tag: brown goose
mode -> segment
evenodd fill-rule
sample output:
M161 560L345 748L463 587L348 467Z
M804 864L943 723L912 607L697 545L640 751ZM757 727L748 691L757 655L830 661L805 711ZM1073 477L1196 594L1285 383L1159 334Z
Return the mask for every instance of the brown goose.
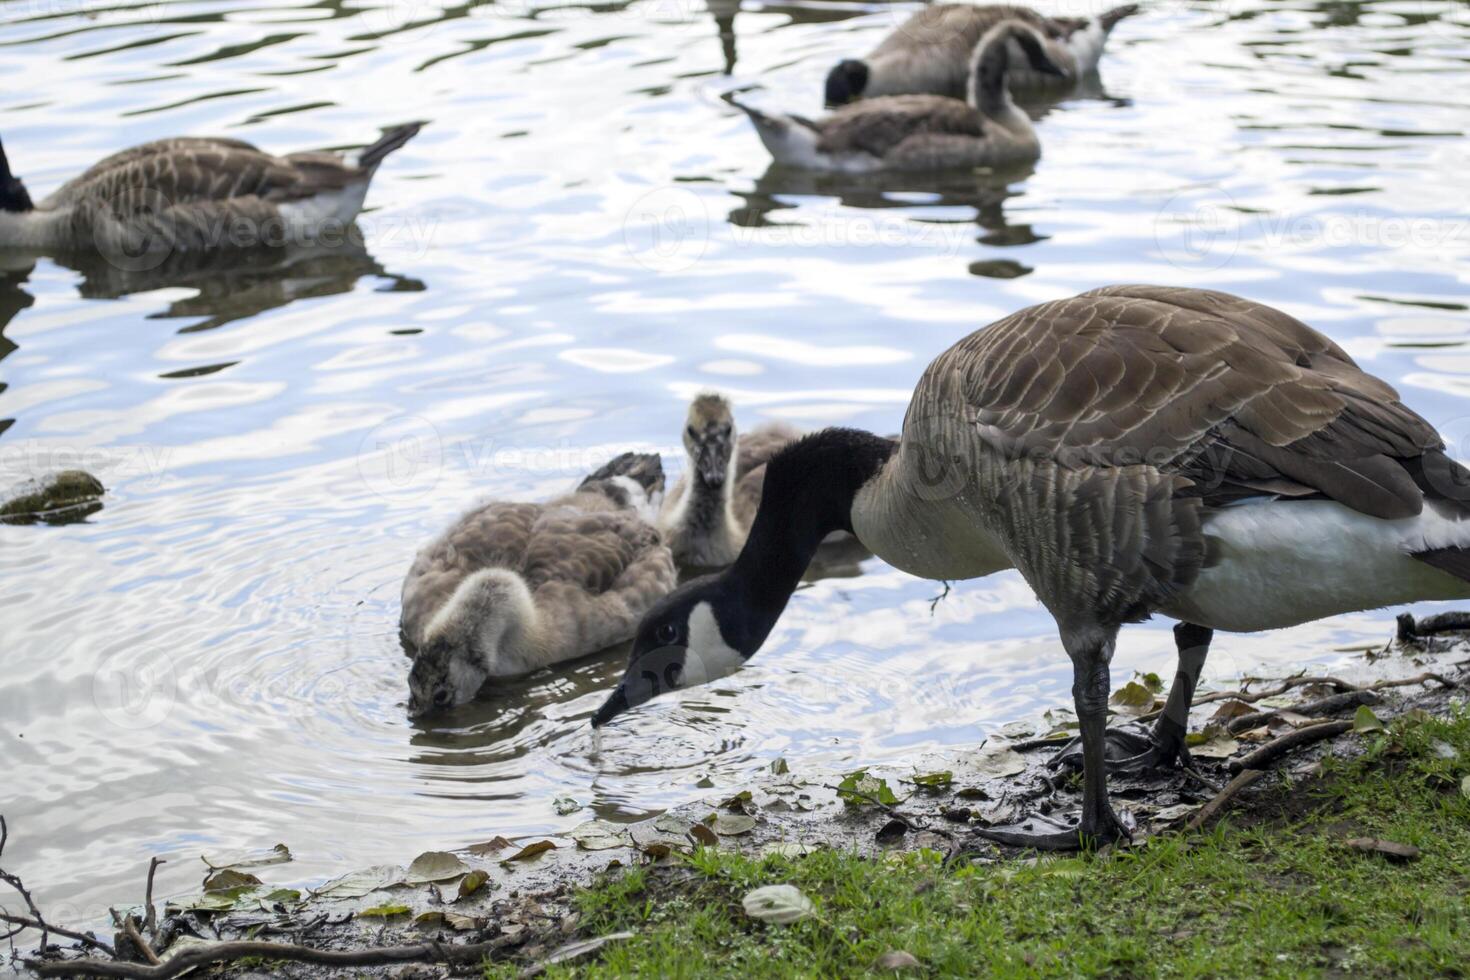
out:
M325 232L342 234L362 208L370 180L383 159L418 133L421 123L389 129L378 141L347 157L321 151L274 156L238 139L183 137L154 141L112 154L34 205L23 183L11 173L4 151L0 146L0 246L49 251L96 251L111 256L165 255L174 252L290 244L313 240Z
M1040 144L1029 117L1014 104L1005 82L1011 66L1011 47L1014 43L1034 71L1059 75L1065 73L1047 57L1037 32L1018 20L1005 20L992 27L975 43L969 69L968 101L937 95L894 95L868 99L841 107L821 120L812 121L796 115L764 112L726 98L750 117L762 141L777 163L807 169L860 173L878 171L927 171L961 168L1014 166L1033 162L1040 157Z
M683 439L688 459L687 470L669 493L658 521L677 562L683 565L707 569L728 566L739 555L760 501L767 462L782 448L801 436L797 429L783 423L768 423L738 437L729 401L717 393L698 394L689 407Z
M1040 33L1049 59L1067 72L1063 76L1027 69L1018 47L1011 50L1015 65L1007 82L1015 95L1057 95L1069 91L1077 81L1096 69L1109 34L1117 22L1137 11L1137 4L1126 4L1090 18L1053 18L1020 6L941 3L920 9L863 59L846 59L834 67L827 76L825 94L828 106L840 106L861 98L906 94L928 94L965 98L971 53L980 37L1002 20L1019 20Z
M545 503L490 502L468 512L416 556L403 585L401 631L414 659L409 678L411 717L470 701L488 680L515 676L602 650L630 638L641 616L676 583L671 553L650 521L665 480L658 455L625 453L587 477L573 493Z
M868 549L910 574L952 581L1016 567L1056 619L1073 671L1085 776L1081 823L991 829L985 835L1009 843L1056 848L1115 838L1123 831L1107 799L1109 663L1120 626L1159 613L1177 620L1178 674L1147 751L1111 765L1143 768L1186 758L1184 735L1192 696L1214 629L1254 632L1347 612L1421 600L1470 598L1470 472L1448 457L1434 427L1401 403L1393 387L1362 371L1333 341L1279 310L1220 292L1150 286L1112 286L1023 310L964 338L930 364L914 391L899 444L856 430L828 429L795 442L768 464L765 495L742 553L727 571L688 583L655 605L639 627L625 678L592 719L595 726L660 693L732 672L762 646L822 536L835 529L851 530Z

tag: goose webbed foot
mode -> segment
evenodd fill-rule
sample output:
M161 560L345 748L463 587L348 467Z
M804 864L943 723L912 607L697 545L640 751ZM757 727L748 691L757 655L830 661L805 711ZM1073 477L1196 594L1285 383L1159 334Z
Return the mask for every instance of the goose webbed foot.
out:
M1088 850L1123 839L1132 839L1131 831L1118 817L1109 804L1103 802L1101 806L1086 810L1080 816L1074 815L1058 817L1038 814L1023 818L1015 823L977 829L975 834L986 839L1009 846L1050 851L1065 851Z
M1108 771L1114 773L1140 774L1170 768L1177 764L1187 768L1193 764L1185 744L1184 729L1168 719L1164 719L1151 731L1142 731L1134 727L1109 728L1105 734L1105 753ZM1076 771L1082 770L1082 750L1080 736L1062 747L1048 762L1049 768Z

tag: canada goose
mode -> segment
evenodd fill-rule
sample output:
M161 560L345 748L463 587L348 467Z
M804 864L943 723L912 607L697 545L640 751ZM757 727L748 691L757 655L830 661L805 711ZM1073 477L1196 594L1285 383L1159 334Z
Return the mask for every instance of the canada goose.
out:
M1137 11L1137 4L1122 5L1092 18L1052 18L1020 6L944 3L927 6L913 15L864 58L843 60L828 73L824 93L828 106L840 106L861 98L906 94L930 94L961 98L966 97L971 53L978 40L1001 20L1016 20L1032 26L1041 36L1050 61L1067 71L1064 76L1017 67L1009 74L1008 85L1017 96L1056 94L1067 90L1097 67L1106 39L1117 22ZM1021 51L1013 46L1012 55L1019 58Z
M639 626L625 677L591 720L595 727L658 694L730 673L758 650L776 622L818 541L832 529L850 530L870 550L902 570L928 578L958 580L1016 567L1054 617L1072 665L1085 773L1081 823L1034 833L1012 826L982 832L1004 843L1056 848L1115 838L1124 832L1107 800L1105 726L1111 656L1119 626L1159 613L1177 620L1178 671L1148 752L1114 764L1134 769L1183 760L1188 709L1214 630L1255 631L1409 601L1470 597L1470 472L1447 456L1439 434L1384 382L1364 372L1332 341L1281 311L1217 291L1135 285L1108 287L1020 311L966 337L930 363L914 391L899 444L851 429L826 429L792 444L768 463L765 493L745 547L729 570L685 584L655 605Z
M370 180L380 162L420 131L419 123L389 129L379 140L349 157L323 152L305 152L276 157L235 139L183 137L149 142L108 156L34 205L20 178L14 177L0 145L0 246L63 251L94 251L130 258L148 254L295 243L315 238L325 230L341 234L361 210Z
M600 650L630 638L640 617L677 582L672 556L651 521L665 482L659 455L625 453L587 477L573 493L545 503L490 502L468 512L416 556L403 585L401 627L414 658L409 678L409 714L415 717L472 700L487 679L516 676Z
M726 98L749 115L761 139L777 163L810 169L861 172L881 170L941 170L947 168L1014 165L1034 162L1040 155L1040 145L1029 118L1013 102L1006 85L1013 40L1036 71L1061 75L1063 71L1049 59L1035 30L1014 19L995 24L974 46L967 101L936 95L891 95L842 106L816 123L796 115L763 112Z
M767 461L779 450L801 435L794 427L780 423L768 423L738 437L729 401L717 393L702 393L691 402L682 439L687 453L688 469L668 495L658 521L677 563L704 569L728 566L740 552L760 501Z

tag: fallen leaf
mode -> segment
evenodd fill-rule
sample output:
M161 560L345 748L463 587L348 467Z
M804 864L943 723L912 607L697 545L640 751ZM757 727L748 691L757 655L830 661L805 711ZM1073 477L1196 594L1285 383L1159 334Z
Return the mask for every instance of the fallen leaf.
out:
M484 870L476 869L467 874L460 882L458 888L458 899L464 899L471 896L484 886L488 879L488 875Z
M1408 862L1417 860L1421 855L1420 849L1414 846L1375 838L1353 838L1345 841L1347 847L1366 853L1378 853L1395 861Z
M891 950L881 955L874 964L876 969L886 971L898 971L922 969L922 964L913 954L902 950Z
M977 787L965 787L958 790L955 794L957 798L971 800L982 800L990 798L983 788Z
M400 867L383 865L373 867L350 873L328 882L314 891L315 895L342 898L362 897L374 891L403 883L404 872Z
M474 917L450 911L432 910L421 913L413 918L412 923L415 927L424 928L446 927L458 931L469 931L474 929L478 926L478 922Z
M1108 702L1124 714L1143 714L1153 709L1155 698L1154 693L1145 685L1137 681L1131 681L1112 694Z
M258 897L263 906L271 906L277 904L299 903L301 899L301 893L298 889L278 888Z
M755 828L757 822L755 818L744 814L725 814L718 817L715 821L713 827L715 833L721 836L734 836L746 834Z
M1273 736L1270 726L1263 725L1261 726L1236 733L1235 737L1240 741L1251 743L1258 743L1270 740Z
M1186 736L1186 744L1191 754L1202 758L1217 759L1231 758L1239 749L1239 742L1224 729L1214 726L1208 726L1204 731Z
M870 776L865 768L845 775L837 788L837 795L848 805L858 806L876 803L884 805L894 805L900 801L884 779Z
M526 845L514 854L504 860L507 861L522 861L531 859L545 852L556 848L556 844L549 840L541 840Z
M1004 724L997 730L997 734L1009 739L1018 740L1035 734L1037 726L1031 722L1017 721Z
M663 842L653 841L655 842L639 843L636 845L640 851L652 859L657 860L667 857L672 853L672 847L668 844Z
M744 790L721 801L718 805L722 808L739 812L746 812L746 807L753 803L753 796L750 790Z
M1162 693L1164 686L1162 678L1156 672L1146 672L1148 673L1136 674L1136 679L1152 692L1156 694Z
M1240 699L1232 698L1223 701L1209 719L1210 723L1223 723L1245 715L1257 713L1258 709L1254 706Z
M1026 770L1026 760L1007 743L997 741L986 743L977 754L972 764L979 775L985 778L1000 778L1015 775Z
M618 932L565 945L557 949L545 959L527 968L520 973L521 978L535 977L545 971L546 967L570 961L596 952L611 942L632 938L635 934L631 932Z
M631 836L625 827L599 819L581 823L567 834L580 849L594 851L603 850L632 845Z
M765 922L779 924L788 924L811 916L814 912L814 905L800 890L790 884L779 884L760 887L749 892L742 898L742 906L747 916Z
M495 853L505 848L513 846L513 842L502 836L498 836L488 841L473 845L466 849L471 853L482 856Z
M1360 734L1385 731L1384 725L1368 705L1360 705L1355 713L1353 721L1353 731Z
M817 845L793 842L776 842L764 846L760 851L761 856L773 855L791 858L804 856L820 849Z
M234 869L265 866L289 862L293 858L286 844L278 843L268 850L229 852L217 855L201 855L201 859L211 870Z
M878 830L875 837L878 844L891 844L900 841L909 828L903 821L896 819L891 819Z
M231 868L226 868L214 872L205 878L203 886L205 893L222 892L255 887L264 884L259 878L252 874L235 870Z
M707 847L714 847L718 845L718 836L715 831L711 829L703 823L696 823L691 827L690 836L698 843Z
M667 812L655 819L654 824L655 829L681 838L687 835L693 822L673 813Z
M790 770L787 761L783 758L776 758L770 765L770 771L776 775L782 775L789 774Z
M1153 813L1152 819L1155 824L1170 824L1193 814L1199 807L1195 804L1189 804L1185 803L1162 808Z
M945 770L915 775L908 780L924 788L941 788L949 786L953 780L953 771Z
M442 851L430 851L419 855L410 864L404 879L405 883L415 885L449 880L468 873L471 869L459 857L451 853Z
M368 917L388 918L409 913L411 910L409 906L401 904L385 904L361 910L357 914L359 918Z
M582 808L582 804L575 800L569 797L558 797L553 800L553 806L557 814L562 815L567 815L573 813Z

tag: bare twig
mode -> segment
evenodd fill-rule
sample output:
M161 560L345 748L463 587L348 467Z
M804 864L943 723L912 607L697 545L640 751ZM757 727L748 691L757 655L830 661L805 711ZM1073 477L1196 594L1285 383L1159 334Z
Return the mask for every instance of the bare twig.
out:
M87 947L93 948L112 956L116 956L113 947L91 935L47 924L48 932L76 941ZM26 928L41 929L43 924L40 920L0 912L0 921L18 926L14 934Z
M1192 831L1198 830L1215 817L1235 796L1262 776L1263 772L1257 769L1245 769L1240 772L1213 798L1202 807L1186 824L1186 829Z
M55 931L45 920L28 889L24 885L20 877L0 868L0 881L8 885L21 895L41 935L40 947L44 948L48 943L48 932ZM0 857L2 857L8 840L8 828L4 816L0 814ZM9 935L18 934L19 928Z
M1371 690L1363 689L1334 695L1315 701L1294 706L1288 709L1272 709L1239 716L1228 721L1225 728L1232 733L1238 733L1265 723L1278 715L1284 710L1307 716L1326 715L1363 704L1374 704L1380 700Z
M158 956L139 931L133 915L125 915L123 919L123 931L137 949L150 964L157 965L161 962Z
M1261 769L1285 753L1346 732L1352 729L1354 722L1345 720L1311 725L1285 734L1240 759L1231 761L1229 767L1232 772L1240 772L1246 769Z
M156 912L153 901L154 878L158 866L167 862L155 856L151 859L147 877L145 899L146 913L144 921L144 928L155 943L158 937Z
M917 832L930 832L954 841L956 836L948 831L930 825L898 811L895 807L856 789L840 789L835 786L825 785L825 787L846 796L854 797L878 807L890 818L898 821L910 830Z
M1410 642L1424 636L1442 632L1470 630L1470 613L1455 611L1425 616L1417 621L1411 613L1400 614L1397 618L1397 639L1401 642Z
M411 962L433 962L456 963L476 962L512 943L510 939L503 937L488 942L463 945L428 943L391 947L374 947L350 951L320 950L293 944L258 941L227 942L186 948L162 963L148 966L91 959L82 959L60 962L27 962L27 967L40 977L95 976L125 978L129 980L167 980L190 969L210 964L235 961L245 957L258 956L270 959L314 963L331 967L359 967Z

